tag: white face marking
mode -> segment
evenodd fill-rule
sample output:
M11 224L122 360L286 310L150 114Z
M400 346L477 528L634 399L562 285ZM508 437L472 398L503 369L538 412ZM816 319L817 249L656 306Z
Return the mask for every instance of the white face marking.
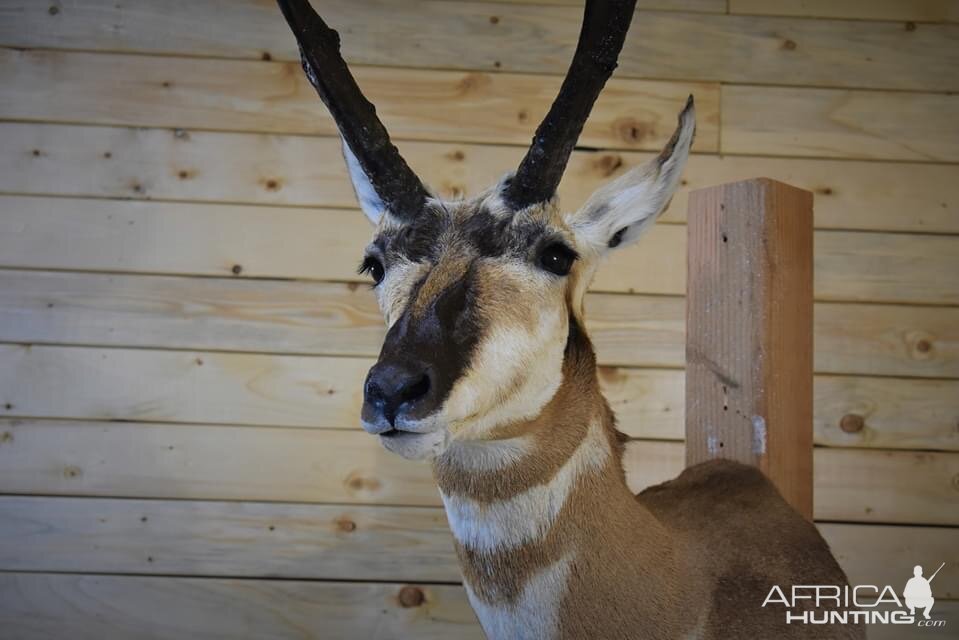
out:
M611 454L600 424L592 424L584 439L547 485L535 486L505 501L482 503L463 496L441 494L453 534L462 545L478 552L491 552L512 549L543 537L551 528L575 484L585 474L602 469Z
M469 600L489 640L546 640L557 637L559 629L559 607L566 592L573 556L569 554L532 576L523 589L518 599L513 604L497 606L488 604L477 597L467 584L466 589Z
M522 327L491 327L489 336L484 340L469 369L454 387L442 410L443 415L455 439L482 439L494 428L507 422L535 417L555 394L562 380L562 366L567 327L566 309L564 304L561 308L542 312L538 327L532 331ZM512 390L512 395L503 398L501 389L512 387L516 380L522 380Z

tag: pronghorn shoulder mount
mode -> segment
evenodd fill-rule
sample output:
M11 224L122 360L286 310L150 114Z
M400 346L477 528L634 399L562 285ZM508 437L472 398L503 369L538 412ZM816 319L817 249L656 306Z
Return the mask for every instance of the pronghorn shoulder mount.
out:
M693 97L679 113L678 126L660 154L599 189L577 212L563 212L554 194L591 107L614 69L632 17L635 0L587 0L578 44L565 81L517 169L477 196L450 202L433 195L404 161L340 55L338 36L304 0L278 1L299 45L304 71L335 119L359 204L376 229L362 255L361 270L370 276L388 329L379 357L365 381L361 425L389 450L407 458L430 460L445 505L469 598L487 636L492 639L861 638L861 628L786 625L783 611L761 606L772 585L846 585L846 579L815 527L791 509L757 469L717 460L689 468L676 479L634 496L627 486L622 461L624 440L600 391L593 348L585 329L583 297L603 257L630 246L657 220L678 185L695 133Z

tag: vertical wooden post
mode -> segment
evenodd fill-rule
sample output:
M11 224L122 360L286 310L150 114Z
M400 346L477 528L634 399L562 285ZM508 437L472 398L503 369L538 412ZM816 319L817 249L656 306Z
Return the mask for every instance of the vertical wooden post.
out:
M714 458L726 458L757 466L773 481L788 502L808 519L812 519L812 298L813 274L812 193L768 179L760 178L693 191L689 198L688 235L686 410L686 466Z

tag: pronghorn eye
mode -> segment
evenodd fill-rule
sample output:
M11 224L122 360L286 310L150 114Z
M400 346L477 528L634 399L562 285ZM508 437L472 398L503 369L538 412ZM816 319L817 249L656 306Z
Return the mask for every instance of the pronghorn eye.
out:
M385 274L385 270L381 261L375 257L371 256L367 256L364 260L360 267L359 273L369 273L375 284L379 284L382 280Z
M546 270L557 275L564 276L568 274L578 255L571 249L561 243L553 243L544 248L540 256L539 263Z

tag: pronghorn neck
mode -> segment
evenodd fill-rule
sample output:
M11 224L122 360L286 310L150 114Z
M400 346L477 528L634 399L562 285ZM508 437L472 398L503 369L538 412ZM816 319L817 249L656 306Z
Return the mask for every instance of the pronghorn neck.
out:
M656 600L665 592L671 575L673 552L663 527L634 497L627 486L622 464L622 445L614 425L614 418L599 390L592 348L584 334L568 344L561 386L537 417L504 428L497 440L465 445L451 445L445 454L434 461L434 472L440 487L471 602L489 638L537 638L568 637L570 625L584 617L566 596L582 589L610 591L617 589L615 578L610 582L609 564L634 567L634 572L650 572Z

